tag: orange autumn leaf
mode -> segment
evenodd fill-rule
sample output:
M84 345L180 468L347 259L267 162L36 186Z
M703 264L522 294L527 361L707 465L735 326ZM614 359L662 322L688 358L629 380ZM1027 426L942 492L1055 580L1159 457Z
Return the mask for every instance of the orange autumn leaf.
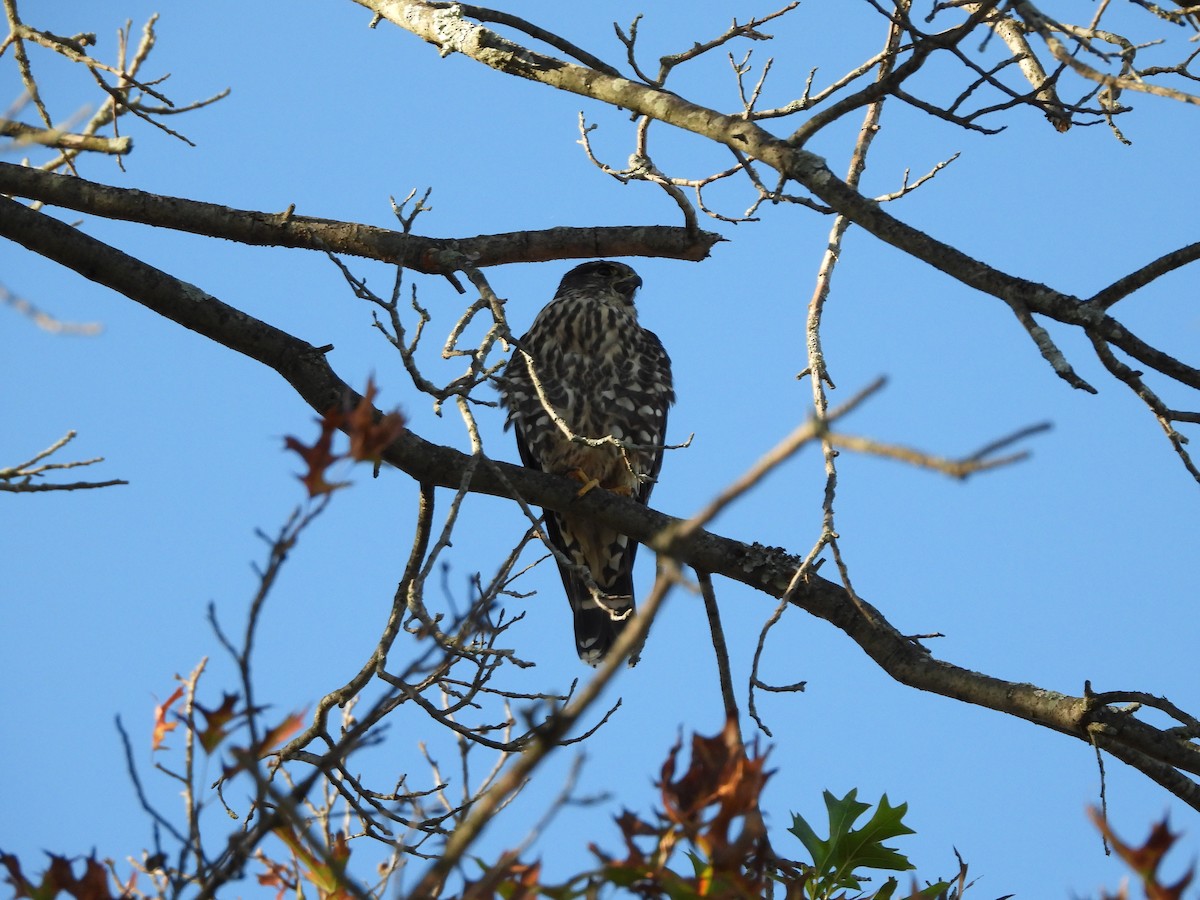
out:
M178 722L168 721L167 716L172 705L178 701L183 695L183 687L181 684L170 696L167 700L155 707L155 723L152 738L152 752L161 749L166 735L178 726Z
M257 754L260 758L267 755L276 746L284 741L299 730L302 726L307 710L291 714L267 733L260 743Z

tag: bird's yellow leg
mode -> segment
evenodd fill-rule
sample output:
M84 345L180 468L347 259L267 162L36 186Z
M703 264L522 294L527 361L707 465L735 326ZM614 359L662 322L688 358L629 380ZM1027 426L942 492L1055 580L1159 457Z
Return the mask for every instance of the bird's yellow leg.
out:
M595 488L601 486L599 480L591 477L582 468L576 467L567 472L566 475L581 482L582 486L577 493L577 498L581 498Z

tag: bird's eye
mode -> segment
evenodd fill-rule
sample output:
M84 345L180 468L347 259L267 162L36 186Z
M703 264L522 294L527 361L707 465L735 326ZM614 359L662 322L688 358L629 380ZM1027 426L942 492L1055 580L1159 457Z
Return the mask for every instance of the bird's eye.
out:
M601 267L599 271L601 275L607 278L613 277L618 273L614 266L606 264Z

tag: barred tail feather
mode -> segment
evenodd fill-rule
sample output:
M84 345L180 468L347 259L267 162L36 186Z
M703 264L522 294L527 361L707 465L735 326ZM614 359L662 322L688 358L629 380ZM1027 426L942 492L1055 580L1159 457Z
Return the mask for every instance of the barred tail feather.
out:
M574 624L576 647L579 658L588 665L597 666L602 662L621 633L633 619L633 599L631 595L601 595L602 606L596 602L587 586L576 576L568 574L571 584L565 586L574 614Z
M620 561L619 571L606 583L599 583L600 601L595 598L585 580L570 567L556 560L567 597L573 612L576 647L579 658L588 665L596 666L601 663L623 630L633 619L635 605L632 573L637 544L630 540ZM557 514L547 511L545 522L549 541L568 558L572 556L570 549L562 534L562 527ZM630 659L631 666L637 662L636 652Z

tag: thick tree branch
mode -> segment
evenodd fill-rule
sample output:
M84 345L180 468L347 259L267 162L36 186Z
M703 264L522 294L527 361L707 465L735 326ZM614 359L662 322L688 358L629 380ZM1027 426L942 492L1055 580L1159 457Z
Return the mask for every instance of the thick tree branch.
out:
M445 274L456 270L456 261L464 254L478 267L518 262L539 262L555 259L618 256L664 257L695 261L703 260L722 238L716 234L669 226L624 226L585 228L558 228L456 239L439 239L411 235L370 225L294 215L292 208L276 213L236 209L220 205L111 186L0 162L0 193L39 200L46 204L104 217L263 246L277 246L334 252L397 263L425 274Z
M803 559L782 549L741 542L713 534L609 492L594 490L579 498L577 481L498 462L483 466L473 464L472 457L407 432L388 448L384 459L423 484L457 488L465 481L473 492L510 497L510 484L526 501L554 510L572 510L615 528L679 562L738 581L777 599L786 595L791 603L829 622L853 639L888 675L909 686L1000 711L1091 743L1100 728L1104 747L1160 783L1195 808L1200 809L1200 787L1183 773L1200 774L1200 747L1186 736L1153 726L1116 707L978 673L935 658L891 625L876 608L810 571L794 579ZM321 412L359 397L331 368L320 350L57 220L0 197L0 234L124 295L195 332L277 370L313 409Z

